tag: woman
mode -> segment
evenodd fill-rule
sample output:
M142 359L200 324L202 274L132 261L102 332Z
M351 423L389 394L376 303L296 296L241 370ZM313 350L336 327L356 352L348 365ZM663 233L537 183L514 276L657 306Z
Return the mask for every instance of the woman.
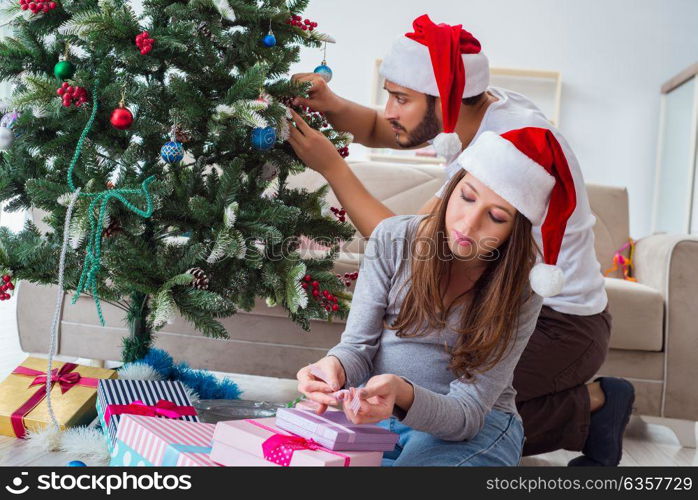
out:
M340 343L314 365L326 374L325 382L312 374L310 365L298 371L299 391L320 404L320 413L338 401L330 394L344 386L361 400L357 413L345 405L345 413L354 423L377 423L401 435L395 450L384 454L384 465L457 465L461 466L518 465L524 441L522 422L516 410L512 378L517 362L534 329L543 299L530 288L546 296L559 289L561 272L554 267L566 220L574 209L575 193L569 170L555 138L545 129L527 128L502 134L485 133L458 158L464 169L452 178L442 202L427 216L396 216L384 220L376 227L367 245L347 324ZM545 238L544 263L534 267L537 252L530 228L544 218L553 191L555 203L545 222L562 227Z

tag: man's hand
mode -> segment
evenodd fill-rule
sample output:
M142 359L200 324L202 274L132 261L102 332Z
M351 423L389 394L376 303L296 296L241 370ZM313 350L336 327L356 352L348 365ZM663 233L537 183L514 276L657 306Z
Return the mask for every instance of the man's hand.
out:
M317 413L321 414L325 412L328 406L338 404L338 401L330 395L344 386L346 376L343 367L337 358L333 356L326 356L313 364L302 368L297 372L298 390L308 398L320 404ZM312 373L311 369L312 365L325 375L325 381Z
M343 409L348 419L355 424L375 423L393 416L394 405L399 404L406 412L411 405L414 397L413 387L401 377L390 374L383 374L372 377L363 388L351 388L348 396L344 397ZM356 413L351 409L353 400L357 393L360 400L360 407Z
M315 73L300 73L292 75L291 80L295 82L311 82L311 87L308 92L309 98L296 97L293 102L294 105L310 107L312 110L324 113L334 111L341 105L341 99L331 91L325 80L319 75Z
M288 141L294 150L296 154L306 166L316 171L326 177L330 173L347 165L332 143L325 135L309 126L297 113L292 110L293 123L290 128L290 133Z

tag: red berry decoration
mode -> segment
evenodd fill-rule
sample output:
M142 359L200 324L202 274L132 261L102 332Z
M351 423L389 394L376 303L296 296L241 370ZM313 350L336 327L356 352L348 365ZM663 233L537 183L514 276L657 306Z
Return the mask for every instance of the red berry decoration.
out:
M344 158L348 157L349 155L349 150L348 146L344 146L344 147L338 149L338 151L341 157Z
M123 106L121 103L118 108L114 109L111 115L110 122L112 126L120 130L124 130L130 128L134 120L133 115L130 110Z
M330 209L338 219L341 223L346 221L346 212L343 208L339 209L335 207L331 207Z
M343 277L339 274L336 275L338 279L340 279L344 283L346 287L350 287L353 281L357 280L358 278L358 272L355 272L351 273L344 273Z
M76 86L72 86L66 82L62 82L64 83L57 89L56 94L62 98L63 107L70 107L72 104L78 107L84 104L88 99L88 95L86 90L84 87Z
M7 293L7 290L14 290L15 286L12 282L12 276L8 274L2 275L2 283L3 283L0 287L0 301L10 300L11 295Z
M148 31L144 31L137 35L135 39L136 46L140 49L140 53L143 55L147 54L152 50L153 44L155 40L152 38L150 38Z
M308 19L302 19L301 16L294 15L286 21L286 25L287 24L300 28L304 31L312 31L319 25L315 22L311 21Z
M313 280L312 275L307 274L300 280L302 288L308 289L309 284L312 288L311 296L319 303L319 305L327 311L339 311L340 307L338 303L338 298L326 289L320 289L320 284L317 280Z
M46 13L58 7L56 1L43 0L19 0L19 3L21 10L30 10L33 14Z

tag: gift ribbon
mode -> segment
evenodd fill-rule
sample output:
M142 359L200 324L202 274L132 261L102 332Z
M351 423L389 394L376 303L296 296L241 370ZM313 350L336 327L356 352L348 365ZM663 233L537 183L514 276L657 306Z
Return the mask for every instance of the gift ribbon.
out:
M166 400L160 400L154 405L147 405L141 401L137 400L128 405L113 404L107 405L104 414L105 424L109 424L111 417L118 415L127 414L149 416L157 416L175 419L185 416L197 416L196 409L192 406L180 406L173 402Z
M61 393L65 393L77 384L86 387L96 388L98 383L98 379L81 376L78 372L73 371L79 366L73 363L65 363L59 368L51 370L51 374L50 381L51 385L58 382L61 388ZM24 418L46 397L47 391L45 386L38 389L26 402L11 415L11 422L15 435L19 438L24 438L26 435L26 428L24 424ZM33 376L34 380L29 384L29 388L35 385L43 385L47 383L47 377L44 372L21 366L19 366L11 373L16 375Z
M347 468L350 464L350 457L346 455L323 447L313 440L297 436L277 433L274 429L252 419L247 419L244 421L268 431L274 434L262 443L263 457L267 460L285 467L290 466L293 454L297 450L302 450L323 451L343 458L344 462L343 466Z
M309 431L324 435L324 428L319 426L324 424L330 427L334 427L340 431L344 431L348 436L346 443L354 443L356 438L356 432L348 427L333 421L314 412L300 408L296 408L293 410L305 414L307 421L316 421L312 423L316 426ZM322 422L317 423L317 419Z
M152 195L149 191L149 185L155 180L155 176L150 176L141 183L140 189L135 188L129 189L124 188L114 189L98 192L82 192L77 195L91 200L88 210L90 230L82 272L72 301L74 305L84 291L91 293L96 306L100 324L105 326L98 289L98 280L97 276L102 266L101 244L104 222L107 215L107 207L111 199L116 199L122 203L125 208L144 218L150 218L154 210ZM93 92L93 106L91 114L81 134L68 169L67 180L70 191L74 193L77 189L74 183L73 174L81 154L86 138L92 127L97 115L98 107L98 89L100 85L100 77L98 76L95 81ZM140 209L126 198L125 195L142 195L146 205L145 209Z
M193 445L178 444L169 444L164 453L161 466L176 466L181 453L202 453L211 454L212 447Z

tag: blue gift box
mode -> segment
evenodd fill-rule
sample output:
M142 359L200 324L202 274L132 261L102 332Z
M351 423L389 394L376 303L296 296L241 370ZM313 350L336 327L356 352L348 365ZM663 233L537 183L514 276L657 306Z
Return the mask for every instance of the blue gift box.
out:
M177 381L124 380L117 379L110 380L99 380L97 395L97 411L110 451L114 448L118 428L122 415L112 415L107 423L105 413L109 405L129 405L139 400L146 406L154 406L163 400L171 402L178 406L191 406L191 402L181 382ZM200 422L197 415L185 415L177 419L193 422Z

